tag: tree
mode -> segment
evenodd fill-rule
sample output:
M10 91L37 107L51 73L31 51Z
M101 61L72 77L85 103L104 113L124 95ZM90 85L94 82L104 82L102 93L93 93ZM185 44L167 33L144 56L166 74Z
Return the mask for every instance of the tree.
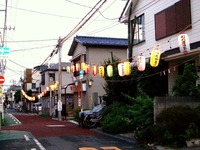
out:
M106 82L104 86L104 90L106 91L106 95L104 96L104 100L106 100L107 104L111 104L115 101L120 102L122 102L126 104L131 104L130 100L126 97L123 95L128 95L132 97L136 97L139 96L139 90L140 90L144 91L147 95L151 97L158 96L162 96L167 94L168 90L168 86L167 75L164 75L160 76L160 72L161 72L167 68L167 66L166 62L162 61L160 61L160 63L158 67L154 68L149 65L151 64L147 64L146 67L145 71L141 72L138 71L137 67L132 67L130 75L121 77L119 76L118 71L117 65L120 60L112 57L112 60L107 60L109 61L105 62L105 66L106 68L106 64L111 64L112 62L113 70L113 77L108 77L105 73L105 80Z
M15 103L18 103L21 99L21 90L17 90L14 96Z
M135 80L132 80L130 79L134 77L132 75L128 76L122 76L124 77L119 76L118 72L118 68L117 67L119 61L120 63L120 60L116 58L112 57L110 61L109 59L106 63L105 61L105 66L106 68L106 64L111 64L112 62L113 70L113 77L108 77L106 72L105 74L105 80L106 82L104 86L104 90L106 91L106 96L105 94L104 99L107 103L107 105L111 104L114 102L121 102L127 104L131 103L130 102L124 95L125 94L131 96L136 96L136 87Z
M197 74L196 69L194 65L195 64L186 63L184 66L184 70L182 75L179 75L175 82L174 86L173 86L172 90L175 94L177 96L199 96L200 94L200 88L196 86L196 80L199 78Z

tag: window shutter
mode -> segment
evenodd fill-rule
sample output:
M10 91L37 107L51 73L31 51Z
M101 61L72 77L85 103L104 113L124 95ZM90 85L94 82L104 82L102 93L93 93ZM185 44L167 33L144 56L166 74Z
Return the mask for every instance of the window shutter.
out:
M183 21L183 17L182 13L183 15L182 10L182 6L181 1L180 1L176 3L175 5L176 19L176 23L177 21L176 26L176 28L177 32L181 31L183 28L182 19Z
M177 32L178 32L184 29L189 25L191 24L191 15L190 0L182 0L180 1L175 4L176 19L177 25L176 23L176 28Z
M166 36L166 16L165 11L163 11L155 15L155 28L156 40L157 40L165 36Z
M167 36L170 35L174 34L175 32L176 34L176 22L175 18L176 20L175 13L175 6L173 5L167 9L166 10L166 32Z
M185 28L189 25L191 24L191 13L190 0L184 0L180 1L182 2L182 8L183 18L182 16L183 22L182 20L183 24L184 29Z

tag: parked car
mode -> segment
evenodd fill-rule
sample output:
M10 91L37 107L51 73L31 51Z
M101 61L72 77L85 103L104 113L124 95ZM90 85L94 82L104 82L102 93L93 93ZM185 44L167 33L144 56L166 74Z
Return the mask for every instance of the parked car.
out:
M36 102L38 103L34 103L33 106L33 111L34 113L38 113L42 111L42 103L40 102Z

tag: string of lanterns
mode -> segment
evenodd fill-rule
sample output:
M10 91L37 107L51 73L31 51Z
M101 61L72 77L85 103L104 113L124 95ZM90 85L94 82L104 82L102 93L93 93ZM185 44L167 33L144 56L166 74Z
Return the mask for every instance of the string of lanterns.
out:
M27 99L30 101L35 101L35 97L33 96L28 96L22 89L21 92L22 90L22 95Z
M189 38L187 34L181 33L178 37L178 43L180 50L180 52L184 54L185 55L190 51L190 47ZM72 64L71 66L67 66L66 69L67 73L71 73L83 71L87 74L90 72L90 65L85 63L86 62L84 62L80 63ZM117 69L118 67L118 72L119 76L127 76L131 74L131 63L128 61L124 61L126 62L118 62ZM158 46L151 51L150 61L150 65L153 67L157 67L159 64L161 52L160 51ZM99 76L103 78L105 75L105 66L103 65L94 65L93 63L91 70L92 68L92 75L95 76L98 74ZM145 56L142 55L142 52L137 58L136 62L138 71L144 71L146 67L146 61ZM106 67L106 72L108 77L112 77L113 75L113 66L110 64L109 63Z
M80 63L72 64L71 66L67 66L66 69L67 73L82 72L86 73L84 74L89 74L90 70L90 64L88 64L84 62ZM181 33L178 37L178 43L181 54L182 52L185 56L190 50L190 47L189 38L187 34ZM119 62L117 66L119 76L127 76L131 74L131 63L128 61L124 61L126 62ZM151 52L150 60L150 64L152 67L156 67L159 65L160 57L161 53L158 47L155 47ZM98 66L94 64L93 64L91 68L92 70L92 75L95 76L98 74L99 76L103 78L105 75L105 69L104 65L100 65ZM146 66L146 61L145 56L142 55L142 52L137 58L136 63L138 71L144 72L143 71L145 70ZM38 96L39 99L45 95L49 90L53 91L58 90L58 81L56 81L55 84L52 84L45 88ZM114 76L113 75L113 66L110 64L109 63L106 67L107 76L110 77ZM35 101L35 97L33 96L34 97L28 96L22 89L22 93L24 97L30 101Z
M56 80L55 84L51 84L44 89L39 95L38 93L38 99L39 99L44 96L45 96L46 93L51 90L51 91L55 91L59 89L58 88L59 82L57 81ZM36 98L33 96L28 96L22 89L22 95L27 99L30 101L35 101Z

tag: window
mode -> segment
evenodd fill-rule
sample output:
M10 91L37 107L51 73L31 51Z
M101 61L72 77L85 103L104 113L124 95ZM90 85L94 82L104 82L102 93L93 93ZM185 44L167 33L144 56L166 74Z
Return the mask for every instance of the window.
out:
M32 89L36 89L36 83L32 83Z
M49 78L50 78L50 80L52 80L53 83L55 81L55 73L49 73ZM51 82L51 81L50 82Z
M191 13L190 4L190 0L182 0L178 2L164 10L156 14L155 15L155 34L156 40L166 37L179 32L182 30L187 28L191 23Z
M41 80L42 78L41 85L45 85L45 74L44 72L41 76L42 76Z
M145 38L144 32L145 34L144 27L144 14L140 15L140 16L136 18L136 22L134 23L136 23L135 27L134 40L134 44L137 44L142 42L146 39ZM133 25L134 27L134 24Z

